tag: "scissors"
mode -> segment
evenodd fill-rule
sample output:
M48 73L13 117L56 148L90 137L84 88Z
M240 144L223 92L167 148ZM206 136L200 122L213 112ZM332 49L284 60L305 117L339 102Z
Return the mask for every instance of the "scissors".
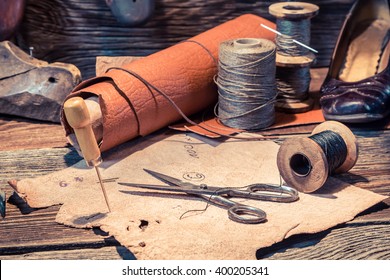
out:
M130 187L134 187L173 192L183 192L187 194L200 196L206 200L222 207L227 208L228 216L233 221L246 224L254 224L261 223L266 221L266 213L262 210L258 208L236 202L229 199L229 197L243 198L286 203L295 201L299 199L298 192L293 188L284 185L256 184L249 185L243 190L231 188L217 187L209 186L205 184L196 185L188 182L184 182L176 178L150 170L144 169L145 172L160 180L169 184L169 186L163 185L142 184L132 183L118 182L118 184Z

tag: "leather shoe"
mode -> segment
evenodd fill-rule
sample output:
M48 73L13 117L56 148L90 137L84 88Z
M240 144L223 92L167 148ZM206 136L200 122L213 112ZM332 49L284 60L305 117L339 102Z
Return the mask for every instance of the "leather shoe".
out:
M327 76L321 88L321 95L320 102L325 119L349 123L359 123L375 121L386 117L390 112L390 77L389 58L390 50L389 37L390 17L388 0L358 0L353 5L342 27L332 58Z

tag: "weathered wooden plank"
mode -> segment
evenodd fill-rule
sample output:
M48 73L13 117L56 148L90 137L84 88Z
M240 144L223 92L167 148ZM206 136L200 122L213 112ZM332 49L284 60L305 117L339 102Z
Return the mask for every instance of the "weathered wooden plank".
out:
M55 217L59 206L56 206L38 210L31 209L16 199L12 199L7 205L7 215L5 220L0 220L0 255L9 256L13 255L22 258L41 258L60 258L54 255L59 254L65 249L64 258L82 258L85 248L90 254L86 253L85 258L93 258L93 248L101 248L117 246L114 239L108 239L103 233L70 228L56 224ZM360 146L360 159L354 168L347 174L339 175L341 179L386 195L390 194L389 188L390 184L390 131L369 131L359 128L356 132ZM6 191L8 197L13 193L6 183L8 179L19 179L46 174L66 167L82 159L72 148L56 148L54 149L39 149L4 151L0 152L0 187ZM377 246L368 248L365 252L358 253L361 245L352 248L355 253L346 253L340 249L336 255L332 255L332 246L337 249L338 244L343 244L342 248L348 248L352 246L347 239L353 239L349 234L337 233L345 229L338 227L330 231L310 237L307 242L307 236L299 236L295 239L282 244L285 249L311 242L314 247L306 249L312 253L291 251L291 255L282 255L276 254L271 257L289 258L348 258L389 258L387 251L381 252L377 251ZM381 243L388 242L388 230L381 227L388 222L390 210L383 203L380 207L357 219L359 226L346 225L348 232L356 238L356 245L363 238L365 230L375 236ZM24 257L24 253L47 251L42 255L33 253ZM80 249L80 256L77 250L68 253L68 248ZM326 244L321 243L325 236L330 236ZM21 129L25 131L19 135L27 134L29 130ZM115 257L111 252L107 258ZM337 236L332 238L333 230ZM271 248L273 252L280 248ZM383 208L387 208L381 211L376 211ZM316 248L315 243L320 244ZM96 257L100 258L99 252ZM377 232L382 232L379 236Z
M47 148L62 147L67 146L67 142L63 128L58 124L31 120L23 118L0 115L0 151L7 151L25 149Z
M149 22L142 26L136 27L128 27L117 23L104 1L96 0L42 0L38 1L28 0L24 18L17 40L18 45L27 50L29 46L33 46L36 57L50 62L59 61L75 64L81 71L84 78L94 76L95 56L144 56L165 48L213 27L225 21L246 13L257 14L273 21L276 21L268 12L268 5L279 1L260 1L222 0L203 1L193 0L189 1L167 0L156 1L156 6L154 14ZM320 5L320 14L312 20L312 46L320 51L317 57L317 66L327 66L343 20L354 0L332 1L326 1L318 0L310 2Z
M22 150L7 152L0 152L0 175L2 180L20 179L42 175L59 170L74 164L81 159L81 158L75 150L74 148L57 148L55 149L44 149Z
M7 214L5 219L0 220L0 255L31 252L31 251L54 250L58 250L62 248L93 248L116 244L118 243L112 238L108 237L105 233L98 229L92 230L70 228L59 224L55 222L55 218L60 206L55 206L42 209L32 209L21 199L16 195L11 195L12 191L8 188L8 193Z
M103 247L109 242L114 242L106 237L102 231L98 230L93 231L66 227L55 222L55 217L60 206L55 206L42 209L32 209L21 199L17 195L13 194L13 190L8 186L7 181L11 179L20 179L42 175L62 169L75 163L81 159L80 157L74 150L65 148L57 149L21 150L9 152L0 152L0 187L7 193L7 205L6 218L0 221L0 255L7 254L28 252L38 250L46 250L56 248L80 248Z
M336 176L340 179L347 181L360 187L369 189L385 195L390 195L390 131L388 130L374 132L367 130L364 131L360 130L357 131L353 130L356 135L358 135L359 153L359 158L354 168L350 170L350 172Z
M0 260L49 260L53 259L60 260L82 260L86 259L91 260L134 260L135 256L126 248L122 246L107 246L102 248L82 249L54 250L46 251L39 251L26 253L22 254L0 255Z
M257 252L258 258L269 259L315 259L319 260L328 259L351 259L355 260L364 259L382 259L386 260L390 259L390 220L384 221L363 222L356 220L330 230L318 234L310 235L304 235L292 237L272 247L262 249Z

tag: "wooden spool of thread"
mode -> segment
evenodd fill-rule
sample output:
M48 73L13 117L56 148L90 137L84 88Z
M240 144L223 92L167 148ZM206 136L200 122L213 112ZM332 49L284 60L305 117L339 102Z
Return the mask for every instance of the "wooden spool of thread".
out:
M301 192L308 193L316 191L324 185L327 179L330 174L348 172L355 164L358 157L358 147L356 138L349 128L339 122L333 121L326 121L315 128L310 137L306 137L290 138L283 142L278 152L277 159L277 164L281 175L288 186L293 187Z
M313 4L302 2L283 2L272 4L269 8L269 13L277 18L277 31L284 35L277 35L276 77L278 96L275 106L277 110L289 113L299 113L308 111L312 109L314 103L313 99L309 97L308 93L311 79L310 74L310 65L315 61L315 55L307 49L292 41L294 39L306 45L310 45L310 19L318 14L319 7Z
M218 76L215 77L215 82L218 87L218 113L215 109L215 114L223 124L230 127L248 130L256 130L265 128L273 124L275 119L275 110L274 105L276 94L275 71L276 67L275 63L276 45L270 40L254 38L240 38L221 43L219 51Z

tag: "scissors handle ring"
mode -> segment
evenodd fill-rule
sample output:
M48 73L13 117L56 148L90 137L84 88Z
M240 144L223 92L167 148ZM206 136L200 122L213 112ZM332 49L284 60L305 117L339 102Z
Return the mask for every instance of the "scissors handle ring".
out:
M255 207L249 206L248 205L236 204L228 209L228 215L230 219L236 222L247 224L256 224L261 223L266 221L266 213L260 209ZM249 217L246 216L251 216Z

